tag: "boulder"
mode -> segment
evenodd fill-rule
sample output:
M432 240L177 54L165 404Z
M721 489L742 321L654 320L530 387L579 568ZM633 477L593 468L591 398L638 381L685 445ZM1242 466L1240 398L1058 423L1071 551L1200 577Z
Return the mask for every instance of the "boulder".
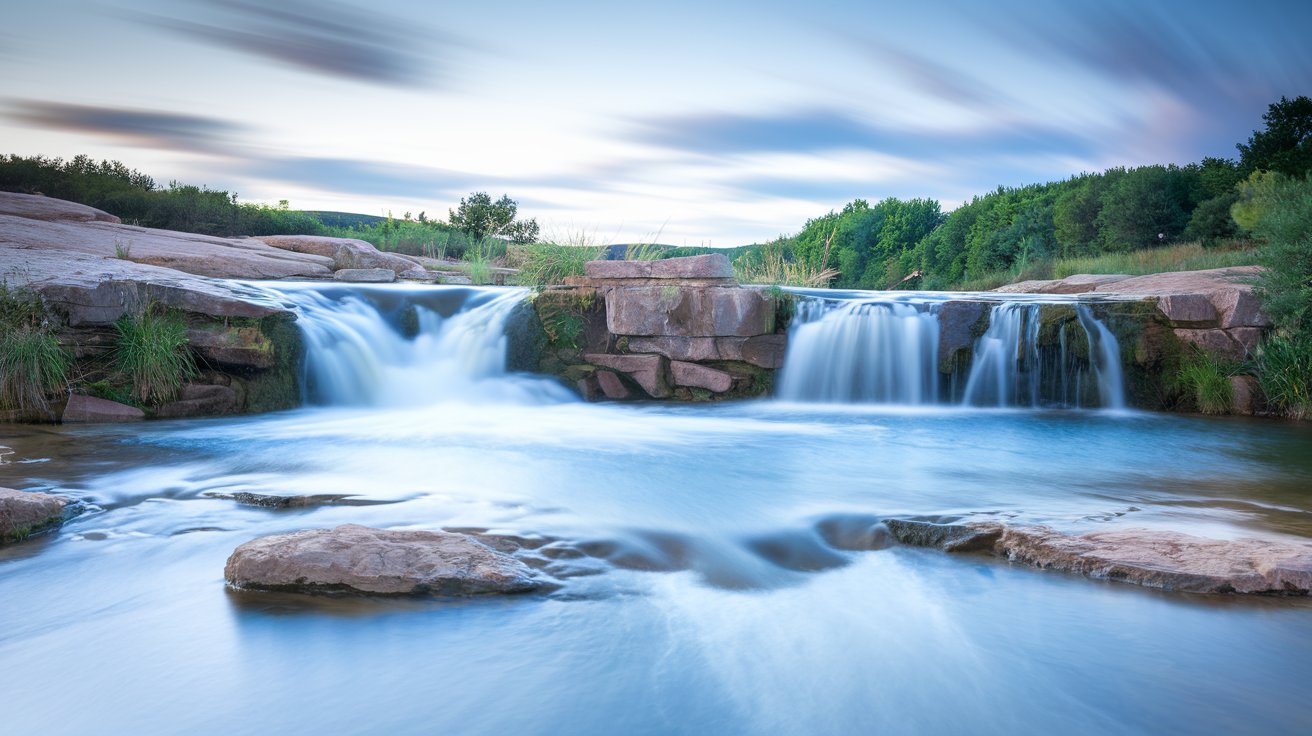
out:
M938 308L939 338L938 352L941 372L951 372L955 368L958 353L963 350L970 354L978 337L983 331L980 327L980 321L991 311L992 304L982 301L961 301L947 301Z
M583 358L593 365L608 368L629 375L651 398L666 398L672 394L666 378L665 358L658 355L630 355L586 354Z
M1248 289L1235 288L1219 292L1212 296L1213 302L1222 315L1220 326L1224 328L1266 328L1272 326L1272 322L1261 309L1260 300Z
M238 394L230 387L222 385L189 384L184 386L177 400L162 405L155 411L158 418L180 418L229 415L236 412L240 403Z
M85 205L44 196L7 192L0 192L0 215L7 215L45 221L63 220L81 222L102 222L116 224L121 223L121 219L104 211Z
M748 337L774 333L775 324L775 302L759 290L739 287L684 287L664 286L616 287L606 293L607 326L614 335L647 336L719 337L725 336Z
M689 280L703 279L732 280L734 276L732 265L728 258L722 254L709 254L697 256L667 259L626 261L616 260L592 261L585 264L585 273L588 279L666 279Z
M612 400L623 400L629 398L631 394L627 387L626 388L618 375L610 371L602 371L595 372L596 383L602 395L606 398Z
M259 240L275 248L332 259L334 270L355 269L387 269L400 276L418 268L420 277L427 278L427 272L414 260L400 255L378 251L375 246L365 241L354 239L307 235L260 236Z
M224 573L227 583L235 588L315 593L324 592L376 595L421 595L458 596L528 592L543 586L524 563L467 535L440 531L384 530L349 524L330 529L310 530L255 539L238 547L227 560Z
M101 398L72 393L69 398L61 418L63 423L109 423L139 421L146 417L141 409Z
M886 519L884 524L893 539L902 544L925 547L932 547L955 552L962 552L980 550L990 550L1002 534L1002 525L987 523L960 524L935 520L899 519Z
M63 511L68 501L64 498L43 493L26 492L0 487L0 543L19 541L33 534L59 525L63 520Z
M702 388L717 393L727 392L732 386L733 378L731 374L717 369L688 362L680 361L671 361L670 366L674 383L679 386Z
M1205 350L1224 360L1237 361L1245 360L1256 351L1262 332L1261 328L1237 328L1229 330L1215 329L1175 329L1174 333L1179 340Z
M781 333L748 337L686 337L674 336L630 337L628 344L629 350L639 353L656 353L673 360L694 362L715 361L739 361L770 369L782 368L786 347L786 336Z
M189 347L208 363L234 367L265 369L275 365L275 351L272 342L257 326L237 326L214 323L189 327L187 333Z
M1170 322L1175 327L1215 326L1219 319L1219 313L1209 298L1203 294L1193 293L1161 296L1158 300L1158 309Z
M340 269L333 274L334 279L340 281L363 283L389 283L396 280L396 273L390 269L382 268L351 268L349 269Z
M272 509L287 509L326 506L363 506L387 504L389 501L372 500L344 494L281 495L246 492L225 493L221 492L206 492L201 495L210 498L231 500L240 505Z

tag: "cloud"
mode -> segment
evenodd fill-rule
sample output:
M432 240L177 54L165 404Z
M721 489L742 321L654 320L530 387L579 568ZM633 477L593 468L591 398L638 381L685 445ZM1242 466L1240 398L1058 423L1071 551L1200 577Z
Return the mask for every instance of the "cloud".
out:
M373 82L402 87L417 87L440 83L449 60L444 52L464 44L454 37L428 28L417 28L415 21L362 10L330 1L281 0L276 3L259 3L246 0L192 0L183 4L197 11L202 20L186 20L156 15L141 16L138 20L188 37L277 62L309 72L360 82Z
M122 138L141 146L164 148L193 152L222 153L228 149L231 136L247 129L243 126L220 119L203 116L142 109L106 107L31 100L19 100L11 103L10 118L31 125L62 130L92 133Z
M325 190L354 194L411 198L439 197L447 200L451 192L466 192L474 188L487 188L487 180L467 173L434 168L352 159L317 157L286 157L260 160L252 159L246 167L245 173L262 178L305 185Z

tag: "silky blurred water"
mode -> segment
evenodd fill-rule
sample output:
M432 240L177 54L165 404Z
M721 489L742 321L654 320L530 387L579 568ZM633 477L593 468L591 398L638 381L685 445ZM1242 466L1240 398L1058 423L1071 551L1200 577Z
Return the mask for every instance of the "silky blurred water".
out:
M994 558L906 548L851 553L827 546L816 527L837 518L908 516L1015 519L1076 531L1100 528L1166 528L1212 537L1312 538L1312 433L1305 424L1134 413L788 404L769 401L700 406L588 405L522 376L502 376L519 388L507 393L484 379L404 403L389 395L370 406L324 406L254 417L95 426L0 426L0 442L17 451L0 470L0 485L77 498L82 512L56 533L0 549L0 685L4 733L370 734L385 733L657 734L1038 733L1100 734L1304 733L1312 722L1312 607L1307 599L1249 599L1178 595L1010 565ZM223 563L236 546L258 536L345 523L396 528L473 527L569 540L611 554L569 562L578 573L547 594L476 600L357 599L232 592L223 586ZM378 504L278 510L245 506L211 494L347 494Z

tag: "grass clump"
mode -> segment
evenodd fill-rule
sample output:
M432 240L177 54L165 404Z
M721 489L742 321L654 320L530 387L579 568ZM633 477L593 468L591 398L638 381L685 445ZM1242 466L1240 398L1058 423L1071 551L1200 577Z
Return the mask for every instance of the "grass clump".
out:
M49 409L48 397L66 387L71 362L70 357L51 332L39 299L34 293L12 290L6 285L0 283L0 408L24 411L45 411Z
M542 286L563 284L567 278L585 276L585 263L601 258L606 246L597 244L594 236L585 230L546 242L510 246L507 253L507 265L520 270L516 283L527 286Z
M1177 386L1193 401L1198 410L1205 414L1226 414L1230 412L1233 404L1233 387L1229 378L1237 373L1237 366L1222 360L1203 350L1197 349L1183 359L1177 371L1175 378Z
M114 323L118 338L113 354L114 368L128 376L132 384L132 397L146 405L160 404L175 398L185 380L195 374L196 368L188 348L186 324L178 314L150 308L138 317L124 316Z
M816 288L825 287L841 273L837 269L828 266L827 240L825 257L817 267L791 256L782 240L776 240L753 251L745 251L732 262L735 276L741 284L781 285Z
M1259 381L1269 406L1291 418L1300 419L1312 418L1312 339L1307 336L1292 337L1284 335L1276 335L1265 341L1258 351L1257 360Z

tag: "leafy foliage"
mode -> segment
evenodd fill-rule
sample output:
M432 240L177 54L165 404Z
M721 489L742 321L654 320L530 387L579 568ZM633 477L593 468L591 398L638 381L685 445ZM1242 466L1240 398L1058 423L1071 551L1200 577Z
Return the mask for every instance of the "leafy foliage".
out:
M1246 144L1237 144L1241 155L1241 169L1245 174L1257 171L1270 171L1293 177L1302 177L1312 173L1312 99L1306 96L1300 96L1291 100L1282 96L1280 101L1271 105L1263 117L1267 127L1261 131L1255 131Z
M451 226L478 240L488 237L503 237L517 244L530 243L538 239L539 227L535 219L517 222L518 203L505 195L494 202L487 192L475 192L466 198L462 198L457 209L450 210L448 220Z

